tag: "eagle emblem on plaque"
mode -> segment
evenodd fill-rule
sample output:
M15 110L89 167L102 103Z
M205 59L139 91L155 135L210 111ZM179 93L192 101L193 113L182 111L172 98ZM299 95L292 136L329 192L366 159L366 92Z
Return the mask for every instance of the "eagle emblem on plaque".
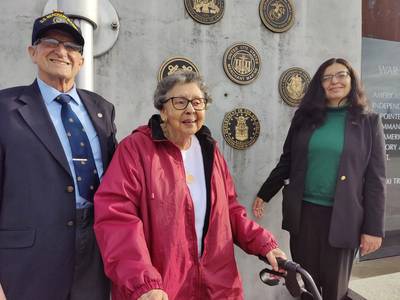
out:
M279 80L279 92L282 99L285 103L291 106L298 106L306 92L311 79L310 75L306 71L302 69L297 67L293 67L283 72Z
M270 30L274 32L284 32L288 30L293 26L294 22L294 5L292 0L261 0L259 7L259 14L262 21L265 26Z
M225 114L223 121L222 129L224 138L227 144L236 149L241 150L245 149L254 144L259 137L260 129L260 124L258 119L254 113L249 110L245 108L238 108Z

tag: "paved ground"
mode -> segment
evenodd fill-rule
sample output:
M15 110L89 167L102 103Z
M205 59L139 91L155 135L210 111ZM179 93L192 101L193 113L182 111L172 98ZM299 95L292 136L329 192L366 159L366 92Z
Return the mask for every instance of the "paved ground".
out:
M400 256L355 263L353 268L352 277L350 281L350 288L355 292L361 296L359 299L377 300L400 300Z

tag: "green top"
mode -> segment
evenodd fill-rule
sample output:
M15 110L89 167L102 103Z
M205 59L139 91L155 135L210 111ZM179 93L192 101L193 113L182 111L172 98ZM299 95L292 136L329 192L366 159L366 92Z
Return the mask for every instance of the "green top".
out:
M343 149L344 139L345 123L348 106L344 106L339 108L328 108L325 122L322 126L316 129L311 136L308 147L308 163L305 181L304 200L305 201L324 206L332 206L335 192L338 170L340 159Z

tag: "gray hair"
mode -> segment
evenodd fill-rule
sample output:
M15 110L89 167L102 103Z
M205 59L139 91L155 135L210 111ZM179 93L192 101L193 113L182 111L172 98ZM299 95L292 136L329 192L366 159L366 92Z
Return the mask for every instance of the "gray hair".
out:
M208 89L205 84L201 76L193 71L189 71L185 70L186 71L178 71L164 78L159 82L155 91L153 99L154 103L154 107L159 110L162 109L166 99L166 94L177 84L184 84L193 83L197 84L199 88L202 92L208 104L212 102L212 99L208 92Z

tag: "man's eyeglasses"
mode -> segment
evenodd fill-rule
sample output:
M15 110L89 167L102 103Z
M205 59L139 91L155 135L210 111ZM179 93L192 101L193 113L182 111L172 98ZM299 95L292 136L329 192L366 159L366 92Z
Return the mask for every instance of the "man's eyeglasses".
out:
M172 97L165 100L164 103L168 102L170 99L172 102L172 104L174 108L178 110L182 110L186 109L189 103L190 102L195 111L201 111L206 109L207 101L207 99L203 98L194 98L190 100L185 97Z
M331 75L325 75L321 77L321 81L324 83L330 82L334 79L332 78L336 78L337 81L343 81L347 79L347 77L351 74L347 71L341 71Z
M63 45L65 49L69 52L79 52L81 55L83 52L83 46L77 44L73 42L65 41L66 42L61 41L51 38L40 38L33 44L35 45L39 45L37 44L41 43L45 46L51 48L56 48L61 44Z

